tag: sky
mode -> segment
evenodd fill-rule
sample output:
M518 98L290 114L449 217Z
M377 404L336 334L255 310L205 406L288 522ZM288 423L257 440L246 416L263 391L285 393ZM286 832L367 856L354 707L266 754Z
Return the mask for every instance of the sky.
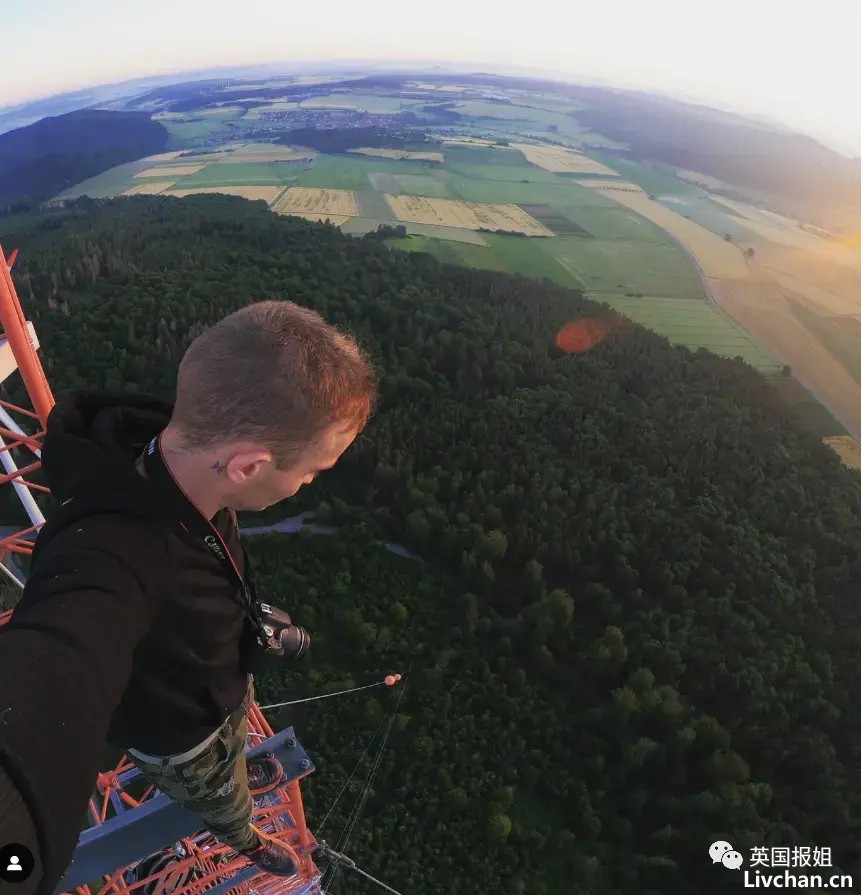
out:
M745 113L765 115L818 138L840 151L861 157L861 107L856 76L858 0L727 0L709 5L682 0L579 0L531 0L527 3L480 0L435 0L421 3L390 0L144 0L5 0L3 7L3 51L0 55L1 105L127 79L219 66L329 60L406 61L435 59L483 70L515 65L555 72L561 79L594 79L624 86L663 91Z

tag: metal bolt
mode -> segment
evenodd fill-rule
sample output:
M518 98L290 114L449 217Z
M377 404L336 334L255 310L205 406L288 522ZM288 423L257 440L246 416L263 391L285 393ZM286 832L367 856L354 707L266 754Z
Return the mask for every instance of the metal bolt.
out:
M300 765L301 769L307 769L311 767L311 761L306 758L301 760Z
M296 739L291 737L286 740L286 744L285 744L288 749L292 749L296 747Z

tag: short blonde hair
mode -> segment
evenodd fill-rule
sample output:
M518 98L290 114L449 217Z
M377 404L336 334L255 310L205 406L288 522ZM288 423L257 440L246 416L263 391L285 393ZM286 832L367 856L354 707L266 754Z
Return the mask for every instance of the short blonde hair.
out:
M294 465L308 448L313 446L325 430L337 424L346 431L363 430L378 401L378 382L375 370L357 341L327 323L317 312L288 301L255 302L225 317L193 340L180 363L172 422L185 449L208 450L229 441L257 441L271 450L281 469Z

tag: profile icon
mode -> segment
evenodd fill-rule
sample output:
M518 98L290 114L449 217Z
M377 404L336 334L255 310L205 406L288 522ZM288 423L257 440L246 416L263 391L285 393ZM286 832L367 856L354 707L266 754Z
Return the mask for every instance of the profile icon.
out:
M8 883L23 882L31 876L34 868L34 858L32 853L27 847L20 843L9 843L0 847L0 878Z

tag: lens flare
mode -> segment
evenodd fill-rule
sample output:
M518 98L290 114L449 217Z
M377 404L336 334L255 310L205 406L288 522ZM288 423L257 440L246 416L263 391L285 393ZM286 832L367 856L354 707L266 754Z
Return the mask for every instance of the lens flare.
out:
M556 347L562 351L571 354L580 354L592 349L612 333L625 328L626 318L614 313L570 321L563 326L556 335Z

